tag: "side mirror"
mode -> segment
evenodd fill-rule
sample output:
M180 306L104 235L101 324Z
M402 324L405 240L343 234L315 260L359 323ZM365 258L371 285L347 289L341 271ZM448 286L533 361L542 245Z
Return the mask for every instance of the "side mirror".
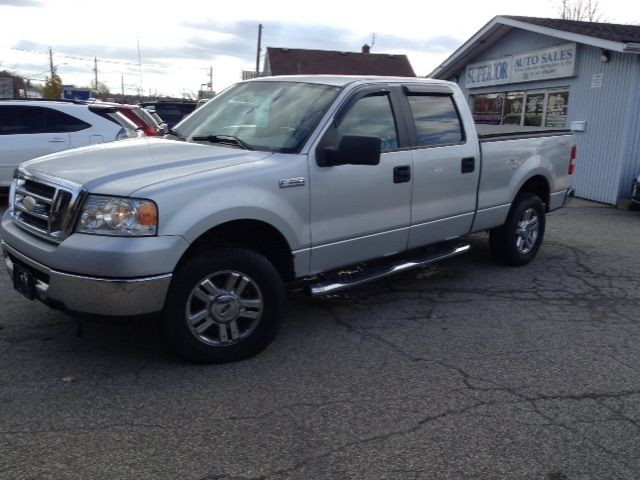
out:
M380 137L366 136L344 135L340 141L338 148L332 147L324 147L324 154L325 160L322 166L333 166L349 164L354 165L378 165L380 161L381 147L381 141Z

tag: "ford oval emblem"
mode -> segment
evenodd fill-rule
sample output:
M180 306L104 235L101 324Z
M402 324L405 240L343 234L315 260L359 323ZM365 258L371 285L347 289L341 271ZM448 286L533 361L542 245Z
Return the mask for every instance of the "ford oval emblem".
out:
M37 206L37 202L35 198L31 196L27 196L22 199L22 205L25 209L27 212L32 213L34 212Z

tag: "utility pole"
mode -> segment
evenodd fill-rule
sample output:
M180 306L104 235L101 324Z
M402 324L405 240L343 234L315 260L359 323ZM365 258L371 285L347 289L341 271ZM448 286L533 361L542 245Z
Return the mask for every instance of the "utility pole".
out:
M213 91L213 82L212 84L213 78L213 70L212 66L210 66L209 73L209 91Z
M142 100L141 99L141 93L143 93L142 86L142 67L141 60L140 47L139 38L137 38L137 48L138 58L139 74L138 95L138 101Z
M260 65L261 43L261 36L263 27L262 24L259 24L258 33L257 53L256 56L256 77L260 77Z
M98 70L97 57L94 57L94 72L95 76L94 79L95 83L94 85L96 92L98 89Z
M121 93L123 97L123 104L124 102L124 78L122 73L121 76Z
M49 51L50 67L51 80L53 80L53 77L55 73L53 62L52 50L50 46L49 48Z

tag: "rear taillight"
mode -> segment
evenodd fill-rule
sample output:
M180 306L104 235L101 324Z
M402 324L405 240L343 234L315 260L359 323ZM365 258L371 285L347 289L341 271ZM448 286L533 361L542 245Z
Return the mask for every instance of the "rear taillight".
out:
M575 145L574 145L571 150L570 164L569 165L568 170L568 174L571 175L574 173L575 169L575 163L577 154L577 150Z
M157 135L156 130L149 126L145 125L142 129L144 132L146 136L150 137L155 136Z

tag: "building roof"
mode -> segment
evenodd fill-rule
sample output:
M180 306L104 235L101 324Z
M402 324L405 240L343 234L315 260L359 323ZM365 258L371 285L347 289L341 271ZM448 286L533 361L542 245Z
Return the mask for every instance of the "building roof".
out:
M267 57L265 61L265 70L272 75L308 75L321 74L344 75L365 75L388 76L415 77L415 73L406 55L384 54L379 54L302 49L279 48L269 47L267 51Z
M628 25L596 22L592 22L569 20L520 16L504 16L507 18L517 20L531 24L550 28L601 39L624 43L640 43L640 25Z
M546 18L515 16L496 16L460 47L428 76L436 78L448 78L455 74L467 64L514 29L526 30L572 42L584 44L617 52L640 54L640 26L590 22Z

